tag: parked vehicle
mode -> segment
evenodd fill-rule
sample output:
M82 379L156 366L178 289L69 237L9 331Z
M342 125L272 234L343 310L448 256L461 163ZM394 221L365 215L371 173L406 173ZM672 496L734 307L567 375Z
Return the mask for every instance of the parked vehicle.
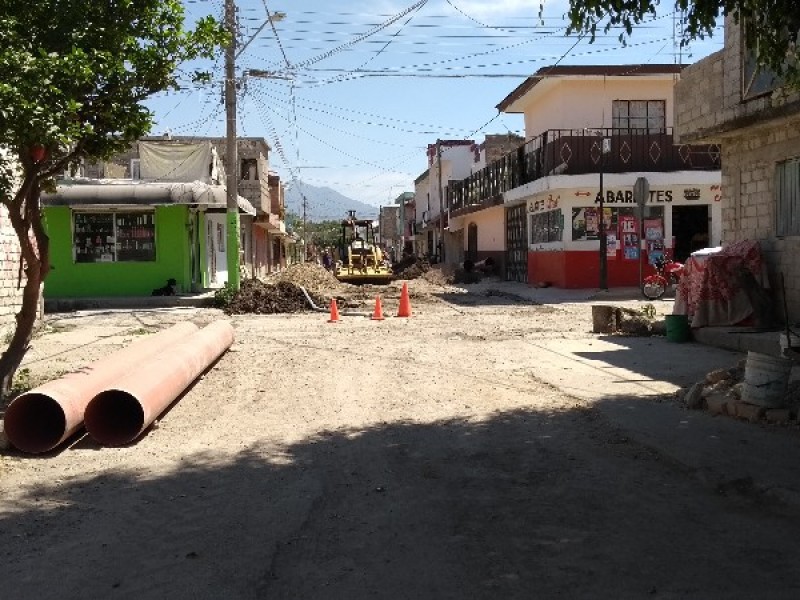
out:
M655 273L644 278L642 285L642 292L645 297L651 300L659 299L663 297L669 287L673 286L677 286L685 270L684 264L662 257L658 257L652 265Z

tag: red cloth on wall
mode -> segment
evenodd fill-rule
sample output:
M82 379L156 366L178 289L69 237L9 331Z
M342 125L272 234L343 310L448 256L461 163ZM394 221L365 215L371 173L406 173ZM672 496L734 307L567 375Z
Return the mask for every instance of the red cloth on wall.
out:
M703 257L691 256L686 264L686 272L679 283L673 310L673 314L684 314L689 316L691 327L720 326L740 324L754 316L755 308L747 291L743 284L743 277L748 273L760 286L767 287L765 268L758 242L750 240L743 240L724 247L720 252Z

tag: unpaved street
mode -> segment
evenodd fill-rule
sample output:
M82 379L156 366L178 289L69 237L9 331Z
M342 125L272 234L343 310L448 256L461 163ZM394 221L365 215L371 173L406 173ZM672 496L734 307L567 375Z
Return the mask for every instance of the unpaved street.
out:
M83 437L58 453L33 458L9 451L0 456L2 511L0 523L0 596L4 599L250 599L763 598L800 598L800 526L793 508L744 490L704 486L685 466L633 440L584 401L568 395L536 378L543 344L592 337L589 304L534 306L506 296L413 296L414 318L375 322L354 316L332 326L322 314L234 317L236 344L135 445L106 449ZM54 315L27 360L31 373L65 371L100 356L140 335L186 318L201 324L222 316L214 310L185 309ZM391 298L385 307L390 315L397 305Z

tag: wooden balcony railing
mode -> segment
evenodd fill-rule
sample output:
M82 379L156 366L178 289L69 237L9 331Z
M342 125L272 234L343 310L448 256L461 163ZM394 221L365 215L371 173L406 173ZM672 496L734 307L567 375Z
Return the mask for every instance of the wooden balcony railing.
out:
M490 206L501 203L503 193L549 175L569 175L599 172L601 157L603 172L609 173L692 170L720 170L720 148L715 145L679 145L674 143L671 128L657 134L642 130L597 129L575 130L557 129L547 131L463 180L448 182L445 198L452 213L458 214L470 207ZM603 155L602 150L602 138L610 139L610 151Z

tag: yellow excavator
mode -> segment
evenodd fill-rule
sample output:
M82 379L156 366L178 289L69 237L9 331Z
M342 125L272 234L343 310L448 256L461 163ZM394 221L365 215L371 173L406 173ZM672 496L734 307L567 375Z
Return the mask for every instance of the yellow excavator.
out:
M348 218L342 221L339 260L336 261L334 274L339 281L358 284L362 283L384 284L389 282L392 277L392 271L385 262L383 253L375 241L374 229L371 220L356 218L355 211L349 211Z

